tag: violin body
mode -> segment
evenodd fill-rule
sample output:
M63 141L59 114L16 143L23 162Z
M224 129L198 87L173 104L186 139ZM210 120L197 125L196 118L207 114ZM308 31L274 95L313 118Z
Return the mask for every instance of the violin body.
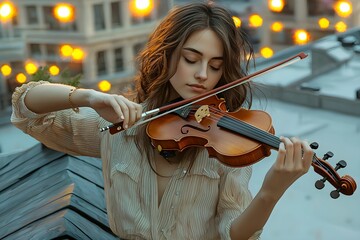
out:
M159 150L176 150L181 151L189 147L206 147L210 157L214 157L226 165L234 167L241 167L253 164L270 155L270 146L258 142L243 135L235 133L227 128L227 125L232 125L231 121L227 123L219 124L225 116L229 119L245 122L257 128L272 134L275 134L270 115L265 112L257 110L247 110L242 108L235 112L227 112L225 102L214 96L197 103L196 109L200 106L209 106L210 111L206 117L202 118L200 122L196 119L195 110L191 110L189 114L185 117L175 113L168 114L150 122L147 127L147 133L151 140L152 145Z

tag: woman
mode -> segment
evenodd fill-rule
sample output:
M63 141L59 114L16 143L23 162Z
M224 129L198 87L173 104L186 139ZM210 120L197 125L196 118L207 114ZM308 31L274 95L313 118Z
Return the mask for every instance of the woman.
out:
M153 148L146 134L146 124L130 127L139 120L143 111L153 109L180 97L186 99L245 76L249 65L248 56L252 56L252 49L245 37L234 25L231 14L221 7L204 3L194 3L176 8L169 13L150 36L148 44L139 57L140 69L136 78L138 85L136 102L131 101L122 96L103 93L88 89L75 89L69 86L43 82L29 83L17 88L13 95L13 109L12 122L18 127L51 148L72 154L102 157L105 193L109 220L112 231L120 237L126 239L252 239L258 238L275 205L289 186L309 169L313 153L308 144L296 138L282 138L276 161L268 172L258 193L252 198L248 186L252 167L236 168L225 166L215 159L209 157L205 149L190 148L171 157ZM229 110L235 110L244 105L251 105L250 85L244 85L228 91L223 94ZM100 133L98 129L116 122L123 122L124 131L118 134Z

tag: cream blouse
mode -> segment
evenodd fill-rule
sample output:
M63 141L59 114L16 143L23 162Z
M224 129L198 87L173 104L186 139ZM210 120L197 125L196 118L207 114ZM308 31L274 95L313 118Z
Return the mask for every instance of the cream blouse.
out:
M187 166L185 162L180 165L171 178L163 195L160 205L158 205L157 180L156 176L150 167L146 156L142 156L133 141L135 130L129 129L127 135L123 132L112 135L107 132L100 133L99 128L109 124L90 108L81 108L78 114L70 109L46 114L36 114L28 109L24 103L24 98L28 90L36 85L46 83L42 81L25 84L15 90L12 98L13 110L11 121L17 127L52 149L74 155L82 155L102 158L104 185L109 223L113 232L121 238L128 239L200 239L230 239L230 227L233 219L240 215L252 200L248 185L251 174L251 167L233 168L225 166L215 159L209 157L205 149L200 153L189 173L186 172ZM259 231L250 239L259 239L261 231Z

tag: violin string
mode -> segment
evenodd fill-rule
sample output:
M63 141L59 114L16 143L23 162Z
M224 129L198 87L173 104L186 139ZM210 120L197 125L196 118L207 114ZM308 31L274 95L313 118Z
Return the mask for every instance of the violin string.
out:
M278 145L280 141L278 138L273 135L263 130L257 128L243 121L234 118L233 116L221 113L221 114L214 113L208 118L217 120L225 116L227 117L227 121L231 124L228 126L233 126L237 127L242 130L244 135L248 137L257 139L269 145L273 146L278 146ZM214 108L215 111L218 112L218 110ZM211 116L216 116L214 117Z
M327 173L331 175L334 180L336 180L337 176L334 175L332 171L330 171L328 167L319 160L317 158L314 153L313 159L313 163L317 163L322 169L325 169Z
M275 136L270 133L263 130L255 127L245 122L235 118L232 116L226 113L222 112L216 108L210 106L209 108L213 111L208 118L212 120L219 121L221 118L227 116L230 121L230 123L241 128L242 128L247 135L245 136L251 137L251 135L266 140L266 141L262 142L271 146L278 146L281 142L280 138L279 138ZM333 178L334 179L336 179L336 177L328 168L328 167L318 160L316 156L314 154L312 161L315 164L317 164L329 173ZM197 110L192 110L189 112L193 113ZM194 107L196 109L197 109L195 105Z
M251 133L250 135L254 133L256 133L254 134L262 139L265 139L269 142L263 142L271 146L279 146L281 140L277 137L261 129L259 129L243 121L237 119L230 115L226 113L222 112L218 109L210 106L210 109L213 110L213 111L209 118L212 120L219 121L219 119L223 118L223 117L227 116L230 123L243 129L241 130L245 129L247 133ZM331 176L333 180L339 182L338 178L333 172L329 170L328 166L327 166L320 161L314 154L313 158L312 159L313 164L317 164L318 166L324 170ZM190 113L195 113L195 110L190 110ZM270 144L273 143L274 145Z
M235 118L234 117L219 110L213 107L209 106L210 109L213 110L208 118L219 121L218 120L221 118L225 116L229 119L226 120L230 123L230 126L234 126L237 127L242 130L244 135L248 137L257 139L260 141L271 146L278 146L280 142L279 138L265 131L245 122Z
M211 120L218 121L222 118L226 116L230 123L244 130L246 136L250 137L251 139L254 135L256 140L256 136L261 139L264 139L267 140L262 142L271 146L279 146L280 142L281 142L280 138L279 138L272 134L261 129L255 127L230 115L226 113L222 112L218 109L210 106L209 109L213 110L211 115L207 117ZM313 158L312 159L313 164L317 164L320 168L324 169L335 181L338 177L333 174L333 172L329 170L328 166L327 166L320 161L314 154ZM189 112L193 114L197 111L192 109ZM191 106L195 109L196 109L200 106Z

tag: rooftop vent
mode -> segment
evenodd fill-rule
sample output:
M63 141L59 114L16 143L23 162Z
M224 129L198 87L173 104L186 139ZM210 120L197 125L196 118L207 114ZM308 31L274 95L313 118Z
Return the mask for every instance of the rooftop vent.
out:
M328 40L326 41L321 41L314 44L311 50L312 54L312 74L316 75L335 68L351 59L352 53L342 46L342 43L338 41Z

